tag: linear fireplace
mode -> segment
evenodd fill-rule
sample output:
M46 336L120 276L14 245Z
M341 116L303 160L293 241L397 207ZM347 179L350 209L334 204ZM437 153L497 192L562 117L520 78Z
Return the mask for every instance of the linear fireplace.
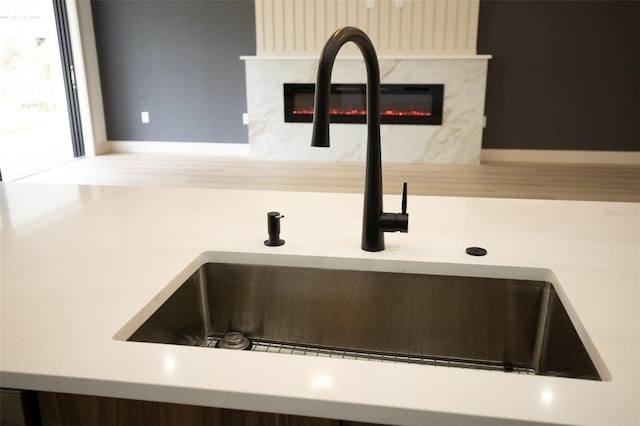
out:
M401 163L461 164L479 164L482 138L487 69L489 57L485 55L470 56L379 57L382 84L414 84L437 83L445 86L441 125L417 125L383 124L381 130L383 161ZM366 157L366 126L359 124L348 125L336 124L330 129L336 143L330 150L318 150L310 146L312 127L309 122L285 122L285 102L282 85L290 83L313 83L317 77L318 58L314 55L305 57L283 56L258 56L244 57L247 82L247 102L250 154L252 158L285 161L364 161ZM346 56L337 58L332 75L333 82L359 84L366 82L366 68L363 64L361 55ZM313 119L309 114L307 120Z
M382 84L380 90L381 124L407 124L442 125L442 119L444 84ZM334 123L366 123L366 84L332 84L330 99L330 121ZM315 84L306 84L284 83L284 94L285 122L312 122L313 118Z

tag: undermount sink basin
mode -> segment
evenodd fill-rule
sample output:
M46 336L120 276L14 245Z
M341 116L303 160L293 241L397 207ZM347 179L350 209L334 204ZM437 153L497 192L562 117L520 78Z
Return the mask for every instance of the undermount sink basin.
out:
M349 358L477 368L596 380L601 378L552 284L545 281L361 270L299 266L207 262L203 264L158 307L126 340L180 345L213 346L228 332L240 332L252 341L254 350Z

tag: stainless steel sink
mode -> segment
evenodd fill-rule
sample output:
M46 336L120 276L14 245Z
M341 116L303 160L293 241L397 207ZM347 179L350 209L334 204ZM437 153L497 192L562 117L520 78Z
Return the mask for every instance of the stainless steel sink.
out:
M227 332L240 332L253 341L255 350L259 350L364 359L469 367L596 380L601 378L552 284L545 281L337 269L308 267L226 263L205 263L178 288L127 340L134 341L184 345L213 346Z

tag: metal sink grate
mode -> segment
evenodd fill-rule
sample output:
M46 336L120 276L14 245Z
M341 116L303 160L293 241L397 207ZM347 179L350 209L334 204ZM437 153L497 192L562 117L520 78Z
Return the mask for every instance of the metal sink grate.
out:
M347 348L332 348L311 346L256 339L252 339L253 346L252 351L260 352L335 358L381 362L388 362L464 368L507 372L511 372L520 374L535 375L535 371L532 369L500 364L483 363L465 360L448 359L411 355L378 353L359 351ZM222 336L210 336L200 345L206 347L214 347Z

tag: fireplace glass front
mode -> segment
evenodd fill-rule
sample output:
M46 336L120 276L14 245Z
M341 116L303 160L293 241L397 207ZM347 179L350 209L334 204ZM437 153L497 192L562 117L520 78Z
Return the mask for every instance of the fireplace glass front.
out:
M444 84L382 84L380 90L381 124L408 124L441 125L443 104ZM366 84L332 84L330 98L330 121L334 123L366 123ZM315 84L304 84L284 83L285 122L313 122Z

